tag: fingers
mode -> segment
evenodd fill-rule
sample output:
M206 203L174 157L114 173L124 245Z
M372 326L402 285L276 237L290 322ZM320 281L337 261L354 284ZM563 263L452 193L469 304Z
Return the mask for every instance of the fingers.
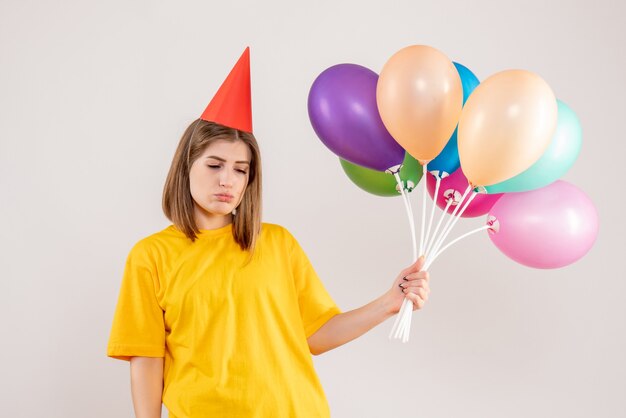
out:
M429 293L430 295L430 290L427 283L424 285L420 284L416 284L412 285L407 283L400 285L403 293L408 294L412 293L416 294L425 300L427 300Z
M404 281L409 281L422 280L429 281L430 277L429 273L426 271L420 271L418 272L410 273L403 277Z
M421 272L410 273L403 277L399 282L399 286L404 289L423 288L429 293L430 292L429 281L430 277L429 273L424 271L419 271Z
M427 272L419 272L408 275L399 285L402 289L402 291L405 295L413 304L413 310L420 309L422 308L428 299L430 293L430 289L428 281L429 277Z
M406 296L413 304L413 310L422 309L425 304L426 300L422 299L421 297L414 293L407 293Z
M428 295L430 293L430 289L428 281L425 279L415 279L417 280L408 281L401 283L400 282L400 287L410 292L415 291L419 289L424 289Z
M420 271L424 264L424 258L422 255L414 264L402 271L400 276L396 282L401 289L407 299L409 299L413 304L413 310L421 309L425 304L428 299L430 292L429 280L431 275L426 271Z

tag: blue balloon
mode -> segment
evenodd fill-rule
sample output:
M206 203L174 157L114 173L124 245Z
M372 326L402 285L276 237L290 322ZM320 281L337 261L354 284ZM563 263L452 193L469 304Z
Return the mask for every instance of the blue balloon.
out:
M462 82L463 90L463 103L464 105L470 95L474 90L480 83L479 79L466 67L461 64L454 62L454 64L460 76Z
M455 172L460 166L460 160L458 152L457 137L457 130L455 127L455 131L444 148L437 157L429 162L427 166L428 171L437 176L442 177L446 172L446 176Z
M437 157L428 163L428 172L436 172L440 176L444 173L450 174L457 170L460 166L460 161L458 153L457 136L457 128L444 148ZM480 82L476 76L466 67L458 63L453 62L461 79L463 90L463 103L464 105L470 95Z

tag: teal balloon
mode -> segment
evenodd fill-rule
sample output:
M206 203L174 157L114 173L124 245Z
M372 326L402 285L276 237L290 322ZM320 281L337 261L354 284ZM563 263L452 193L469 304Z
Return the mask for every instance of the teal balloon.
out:
M460 166L460 161L458 153L457 128L455 130L444 148L437 157L428 163L428 171L432 173L435 172L451 174L457 170ZM453 62L462 82L463 92L463 106L473 91L480 83L479 79L475 76L473 72L461 64Z
M374 170L354 164L340 158L340 162L343 169L350 180L360 188L372 194L379 196L399 196L400 194L395 176L391 174ZM420 163L406 152L402 167L399 173L400 177L408 191L413 190L419 182L423 173L423 169Z
M582 131L578 116L564 103L557 99L558 110L557 125L550 144L540 159L529 168L518 175L500 183L484 187L487 193L520 192L533 190L547 186L562 177L574 163L580 151L582 143Z

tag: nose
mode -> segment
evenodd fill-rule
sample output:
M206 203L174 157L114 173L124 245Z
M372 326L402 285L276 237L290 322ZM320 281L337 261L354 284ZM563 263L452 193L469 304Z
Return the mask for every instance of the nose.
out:
M220 186L223 187L227 188L231 188L233 184L233 175L228 171L230 170L222 170L220 174L219 181Z

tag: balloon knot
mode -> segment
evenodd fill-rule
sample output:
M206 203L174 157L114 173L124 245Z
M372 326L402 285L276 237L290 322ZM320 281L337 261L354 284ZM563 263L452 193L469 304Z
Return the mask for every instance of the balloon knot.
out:
M487 224L489 233L495 234L495 233L499 232L500 225L499 222L495 216L490 215L487 220Z

